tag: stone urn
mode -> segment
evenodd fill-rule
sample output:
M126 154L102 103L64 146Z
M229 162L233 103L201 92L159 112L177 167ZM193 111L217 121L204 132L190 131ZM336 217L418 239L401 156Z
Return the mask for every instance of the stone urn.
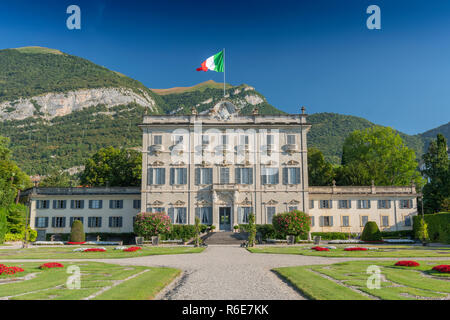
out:
M295 244L295 236L293 235L287 235L287 243L288 245L292 245Z
M160 239L160 237L158 236L152 236L152 245L156 246L159 245Z

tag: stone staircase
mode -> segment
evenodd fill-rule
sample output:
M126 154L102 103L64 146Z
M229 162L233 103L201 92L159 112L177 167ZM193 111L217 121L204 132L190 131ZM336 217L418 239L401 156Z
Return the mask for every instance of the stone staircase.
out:
M204 243L208 245L238 245L242 244L245 240L247 240L245 236L243 234L231 232L210 232L210 233L204 236L203 239Z

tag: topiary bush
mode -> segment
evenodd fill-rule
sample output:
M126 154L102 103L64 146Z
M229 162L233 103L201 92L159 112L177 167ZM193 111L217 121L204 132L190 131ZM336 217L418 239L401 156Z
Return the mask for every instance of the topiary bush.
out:
M184 241L184 242L188 241L193 238L196 237L196 229L195 225L172 225L170 231L161 235L161 239L164 240L178 240L180 239Z
M134 228L134 232L139 236L149 239L153 236L158 236L164 234L170 233L172 228L171 218L163 212L153 213L144 212L137 215L135 219Z
M376 222L374 221L370 221L365 224L364 229L361 235L361 240L364 241L382 241L382 238L381 233Z
M74 220L71 227L70 240L72 242L84 242L85 240L85 236L83 224L80 220Z
M6 209L2 208L0 210L0 244L1 244L5 241L5 237L7 230L7 224Z
M301 211L297 210L294 210L286 213L276 214L273 218L272 223L277 234L285 238L288 235L293 235L300 238L305 238L308 234L310 230L311 220L309 215Z
M251 214L250 212L248 220L249 221L248 226L249 231L248 242L248 246L251 247L255 246L256 233L255 216L252 212Z
M425 221L428 226L428 232L430 241L435 242L446 243L450 243L450 213L439 213L435 214L425 214ZM413 224L414 234L417 235L417 231L420 225L421 216L413 216Z

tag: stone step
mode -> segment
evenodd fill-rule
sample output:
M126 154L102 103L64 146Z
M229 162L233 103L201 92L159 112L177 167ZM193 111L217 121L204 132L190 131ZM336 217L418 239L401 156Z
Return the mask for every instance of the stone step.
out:
M238 233L230 232L212 232L208 234L203 238L203 239L205 243L209 245L222 244L230 244L234 245L243 243L246 239L245 238L242 234Z

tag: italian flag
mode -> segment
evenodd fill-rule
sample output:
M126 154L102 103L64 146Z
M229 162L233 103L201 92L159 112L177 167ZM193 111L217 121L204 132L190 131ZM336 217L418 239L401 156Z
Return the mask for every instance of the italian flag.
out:
M224 72L224 53L225 52L221 51L220 52L210 57L203 62L202 61L201 67L196 69L198 71L203 71L205 72L209 70L219 72Z

